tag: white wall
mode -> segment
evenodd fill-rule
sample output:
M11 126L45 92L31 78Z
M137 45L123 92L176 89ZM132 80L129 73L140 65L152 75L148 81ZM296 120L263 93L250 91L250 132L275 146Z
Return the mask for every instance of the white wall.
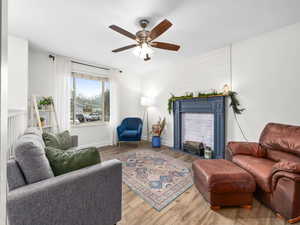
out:
M35 48L30 47L29 50L29 88L28 92L30 96L34 95L49 96L53 95L52 91L53 83L52 76L53 78L53 73L54 69L53 62L49 57L49 53L46 52Z
M49 53L40 49L30 48L29 53L29 95L35 94L36 95L49 96L53 95L53 82L52 78L53 74L53 61L48 57ZM117 75L117 81L118 90L115 97L118 99L118 117L116 121L118 122L127 116L136 116L140 114L139 102L140 92L140 79L136 75L123 73ZM110 145L112 142L112 138L115 128L112 129L109 124L101 124L101 125L77 127L71 127L71 134L79 136L79 145L93 145L97 146Z
M28 41L23 39L12 36L9 35L8 40L8 108L16 110L27 110L28 100L27 102L28 92Z
M126 117L141 117L140 98L140 93L141 81L140 76L123 72L119 77L118 83L119 91L119 106L120 110L119 119L121 120L125 118Z
M90 146L94 146L99 147L109 145L113 144L112 143L112 133L110 128L108 124L102 124L100 125L91 126L79 127L72 127L71 130L71 134L74 135L78 135L79 139L79 145Z
M239 93L239 98L246 111L238 118L249 140L257 141L261 130L266 123L271 121L292 124L300 124L299 116L300 112L298 88L300 81L300 68L299 64L300 54L300 23L237 43L232 45L233 73L230 77L230 54L229 47L216 50L203 55L185 59L178 62L171 62L147 73L138 75L122 73L118 80L118 89L119 121L127 116L143 116L139 101L141 96L149 96L154 97L154 106L149 109L150 125L157 121L159 116L167 118L167 128L163 138L164 144L173 146L173 117L167 113L167 101L171 93L182 96L186 91L206 91L212 88L220 90L225 83L230 84L232 78L233 89ZM30 49L29 56L29 94L50 95L52 67L47 53ZM72 133L80 135L80 144L98 143L102 145L107 143L107 138L111 140L112 132L107 125L72 129ZM227 113L227 140L243 140L234 118L230 108Z
M240 99L246 109L245 113L240 118L240 122L246 133L249 139L253 141L258 140L260 133L267 122L275 122L300 125L300 106L299 102L300 80L300 23L269 33L238 43L233 46L233 88L240 93ZM229 122L230 126L230 137L237 140L242 139L237 127L234 122Z
M152 97L154 98L154 106L148 109L149 115L150 125L157 121L159 117L166 117L167 124L165 132L163 136L163 143L169 146L173 146L173 116L168 114L167 107L168 99L171 93L178 96L183 95L187 92L212 91L209 89L215 89L220 90L224 84L228 84L230 81L229 59L228 48L223 48L198 57L190 58L180 62L181 63L172 63L162 68L157 68L157 70L143 76L142 89L142 95Z
M239 93L239 98L243 106L247 109L244 114L238 117L248 139L253 141L257 141L260 133L265 124L270 121L292 124L300 124L299 86L300 82L300 23L295 25L271 32L239 43L233 44L232 51L232 57L233 61L232 68L233 72L232 81L233 89ZM149 109L150 117L150 124L155 123L159 115L167 117L167 129L163 137L164 143L173 147L173 116L170 116L167 111L167 100L171 93L178 95L184 95L186 91L204 91L210 88L219 89L226 83L230 84L230 54L229 47L216 50L205 55L189 58L179 63L171 63L148 74L144 74L142 80L142 95L155 97L155 105ZM231 109L227 113L227 140L243 140L239 130L234 119Z

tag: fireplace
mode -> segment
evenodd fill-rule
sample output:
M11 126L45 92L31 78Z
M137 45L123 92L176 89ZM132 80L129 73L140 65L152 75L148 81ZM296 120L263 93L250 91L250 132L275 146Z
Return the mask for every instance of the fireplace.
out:
M174 113L174 149L183 150L184 143L199 143L200 149L202 143L207 146L213 149L213 158L224 158L225 140L225 96L216 96L218 97L199 98L183 100L179 100L175 102L173 107Z

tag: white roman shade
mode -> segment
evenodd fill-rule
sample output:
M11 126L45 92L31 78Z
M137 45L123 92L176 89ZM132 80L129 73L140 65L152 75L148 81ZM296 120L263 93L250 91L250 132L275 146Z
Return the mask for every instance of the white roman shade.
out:
M90 65L78 62L76 62L72 61L72 72L78 75L75 75L80 78L85 78L83 77L79 77L84 75L86 78L86 75L90 75L91 79L96 79L92 77L109 77L109 76L111 72L109 68L97 66Z
M76 72L72 72L72 76L76 78L86 79L91 80L103 80L108 81L108 77L107 77L96 75L85 74Z

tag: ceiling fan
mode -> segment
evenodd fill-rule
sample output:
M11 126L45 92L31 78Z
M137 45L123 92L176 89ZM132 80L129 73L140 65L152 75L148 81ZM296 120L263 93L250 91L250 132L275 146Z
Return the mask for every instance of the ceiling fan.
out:
M115 25L108 26L113 30L121 34L126 36L131 39L135 40L138 43L125 46L111 51L115 53L130 49L135 47L133 53L139 57L147 61L151 59L151 55L153 51L152 47L166 50L177 51L179 50L180 46L175 44L153 41L157 38L170 28L172 25L172 23L166 19L161 22L150 31L146 30L147 25L148 26L149 22L147 19L143 19L139 21L139 23L143 30L138 31L135 35Z

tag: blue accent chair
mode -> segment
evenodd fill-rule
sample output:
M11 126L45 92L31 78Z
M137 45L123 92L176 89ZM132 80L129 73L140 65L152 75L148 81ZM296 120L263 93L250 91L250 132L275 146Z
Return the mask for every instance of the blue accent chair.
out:
M140 118L136 118L132 117L134 118L125 118L122 122L117 128L118 139L119 145L120 143L121 142L140 141L141 141L142 129L143 123L141 119Z

